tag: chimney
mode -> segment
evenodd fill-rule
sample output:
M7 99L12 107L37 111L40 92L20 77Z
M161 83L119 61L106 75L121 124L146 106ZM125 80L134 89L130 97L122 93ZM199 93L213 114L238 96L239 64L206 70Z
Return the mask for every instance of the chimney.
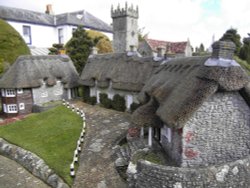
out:
M212 56L210 57L217 59L227 59L232 60L233 58L234 52L236 47L234 43L230 41L217 41L213 43L212 47L213 51L212 52Z
M50 15L54 15L52 8L52 4L48 4L47 6L46 4L46 9L45 13Z
M91 53L91 55L97 55L98 53L98 48L97 47L93 47Z
M166 52L166 51L165 47L161 46L160 45L157 49L157 57L164 57L164 56Z

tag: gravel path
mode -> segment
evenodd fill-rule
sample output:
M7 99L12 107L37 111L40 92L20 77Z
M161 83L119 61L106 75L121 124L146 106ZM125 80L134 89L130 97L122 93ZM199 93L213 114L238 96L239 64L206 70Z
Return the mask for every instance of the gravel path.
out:
M50 187L39 179L35 177L31 174L25 169L20 165L14 161L4 157L0 155L0 188L48 188Z
M79 102L75 102L75 106L80 107L78 108L83 109L86 115L86 127L87 127L83 149L80 156L80 164L73 186L75 188L123 188L127 187L126 183L122 180L115 169L114 164L114 159L111 158L114 153L114 147L117 143L117 141L123 137L126 133L129 125L130 115L126 113L121 113L116 111L110 110L105 109L97 106L92 106Z

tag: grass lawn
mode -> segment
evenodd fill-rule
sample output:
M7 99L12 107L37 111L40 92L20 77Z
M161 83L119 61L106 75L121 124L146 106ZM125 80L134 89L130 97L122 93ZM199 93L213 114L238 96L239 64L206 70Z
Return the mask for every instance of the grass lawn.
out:
M61 105L45 112L37 114L32 114L24 120L16 122L15 123L0 127L0 137L1 137L12 143L31 151L39 156L60 176L71 186L73 181L69 174L69 169L71 161L72 163L74 149L76 148L76 144L79 137L82 126L82 121L80 117L65 107Z

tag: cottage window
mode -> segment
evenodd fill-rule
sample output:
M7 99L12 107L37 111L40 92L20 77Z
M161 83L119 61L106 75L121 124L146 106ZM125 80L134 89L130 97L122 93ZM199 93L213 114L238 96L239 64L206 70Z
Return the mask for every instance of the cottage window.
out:
M17 89L17 93L20 94L24 93L23 92L23 89Z
M63 44L64 41L63 30L64 29L60 28L58 30L58 38L59 44Z
M49 92L45 91L41 93L41 97L44 97L42 98L48 97L48 93Z
M27 45L28 43L29 45L32 44L31 35L31 27L29 26L24 25L23 28L23 37Z
M7 105L8 111L8 113L17 113L17 105L15 104L9 104L11 105Z
M54 90L54 95L59 96L57 95L62 95L63 93L63 92L62 88L59 88Z
M3 89L1 89L1 94L4 98L5 94L5 90Z
M25 108L25 104L23 103L19 103L19 110L24 110Z
M15 97L15 90L13 89L6 89L6 97Z

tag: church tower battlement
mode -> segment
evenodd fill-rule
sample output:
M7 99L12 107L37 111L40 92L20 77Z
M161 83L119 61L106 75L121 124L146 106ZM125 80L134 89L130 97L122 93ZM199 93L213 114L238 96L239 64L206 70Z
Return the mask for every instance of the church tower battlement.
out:
M136 50L138 47L138 20L139 14L138 5L135 9L132 4L129 8L126 2L125 7L126 8L121 8L119 4L115 10L112 5L111 10L111 16L113 20L113 46L114 52L127 52L131 50L131 47Z

